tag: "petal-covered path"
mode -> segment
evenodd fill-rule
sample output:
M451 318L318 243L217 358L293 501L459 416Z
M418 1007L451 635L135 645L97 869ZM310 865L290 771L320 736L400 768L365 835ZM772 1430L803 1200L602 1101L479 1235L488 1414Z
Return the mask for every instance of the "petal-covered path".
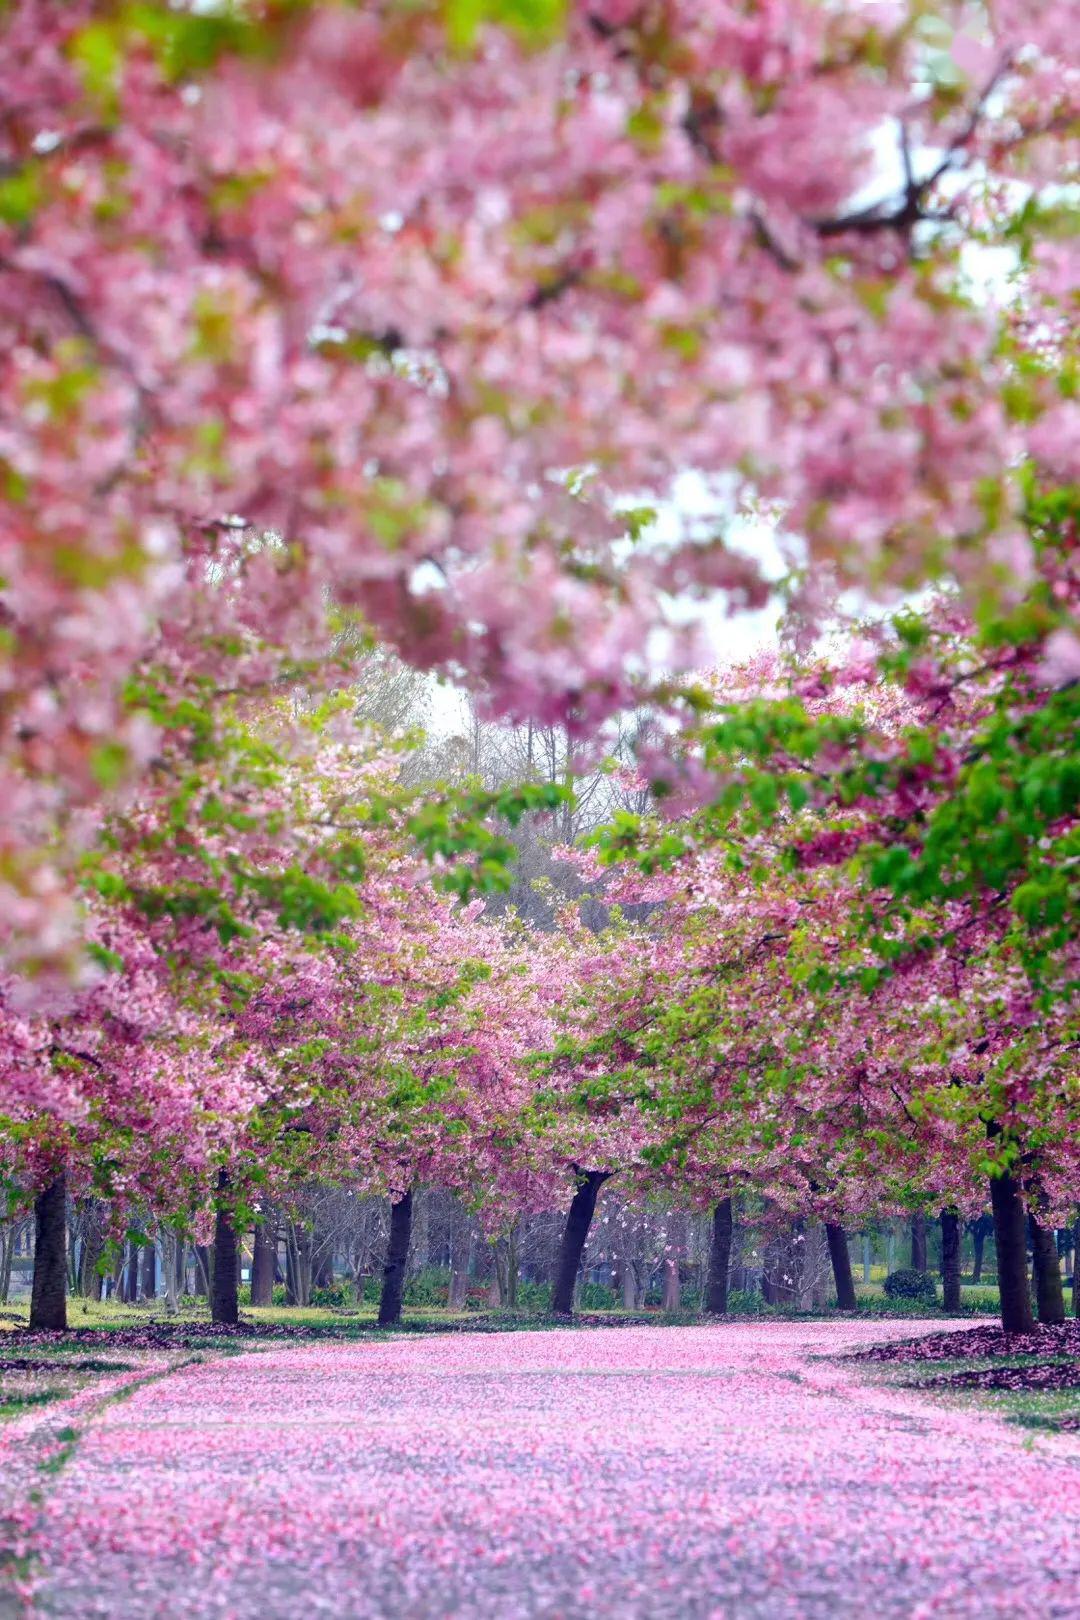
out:
M34 1611L43 1616L228 1617L232 1620L457 1616L491 1620L663 1617L677 1620L830 1620L834 1617L1074 1617L1080 1608L1080 1448L1066 1440L1031 1440L993 1417L868 1385L834 1361L813 1359L911 1330L910 1324L770 1324L451 1336L272 1350L192 1365L105 1408L82 1434L72 1458L47 1491L37 1534L40 1579Z

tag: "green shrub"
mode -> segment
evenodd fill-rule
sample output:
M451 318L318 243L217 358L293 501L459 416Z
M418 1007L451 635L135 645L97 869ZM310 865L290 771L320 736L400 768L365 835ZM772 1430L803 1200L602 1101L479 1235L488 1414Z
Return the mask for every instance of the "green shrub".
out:
M731 1289L728 1296L728 1310L730 1314L744 1315L745 1314L754 1315L762 1313L765 1308L765 1301L760 1291L756 1289Z
M579 1308L585 1310L610 1310L616 1307L616 1297L612 1288L604 1284L592 1282L584 1282L580 1284L578 1298Z
M961 1294L960 1314L986 1315L998 1315L1000 1310L999 1294L995 1290L976 1288L965 1288Z
M526 1279L519 1279L517 1293L518 1306L523 1309L540 1312L545 1312L550 1309L551 1285L546 1282L538 1282Z
M407 1281L404 1291L404 1303L415 1306L427 1306L446 1305L449 1293L450 1274L448 1269L439 1267L429 1267L420 1271Z
M910 1268L905 1268L889 1273L883 1284L885 1296L892 1300L901 1300L927 1304L937 1304L937 1285L933 1276L929 1273Z
M353 1304L353 1290L350 1284L342 1279L330 1285L313 1287L311 1291L310 1304L315 1307L334 1309L345 1309Z

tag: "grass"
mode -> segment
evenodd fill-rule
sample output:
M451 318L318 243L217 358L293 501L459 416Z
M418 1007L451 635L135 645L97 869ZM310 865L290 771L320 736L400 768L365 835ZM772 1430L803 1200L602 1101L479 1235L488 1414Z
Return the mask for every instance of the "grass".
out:
M96 1329L104 1332L133 1328L164 1320L192 1324L209 1321L208 1305L183 1305L175 1315L166 1316L164 1301L159 1299L151 1306L70 1298L68 1302L68 1325L70 1329ZM320 1327L333 1323L345 1326L353 1322L358 1329L375 1326L378 1311L372 1305L344 1310L319 1307L256 1307L242 1306L241 1318L259 1324ZM404 1320L429 1322L433 1319L450 1322L470 1319L482 1313L472 1312L452 1313L441 1308L405 1306ZM9 1303L0 1312L0 1350L4 1332L28 1327L30 1305L22 1300ZM57 1341L55 1349L63 1350L62 1341Z
M0 1395L0 1419L20 1415L28 1408L47 1404L63 1396L67 1391L62 1387L49 1387L30 1391L3 1391Z
M73 1455L79 1436L79 1431L69 1425L58 1430L53 1438L56 1443L55 1449L50 1451L38 1464L39 1472L47 1474L56 1474L60 1472Z
M368 1335L376 1330L377 1308L372 1304L344 1309L320 1307L241 1307L241 1319L256 1326L306 1328L314 1337ZM209 1321L206 1303L184 1304L176 1315L167 1318L162 1299L151 1307L71 1298L68 1305L68 1324L71 1329L95 1329L106 1338L109 1332L142 1327L163 1320L193 1327ZM424 1331L469 1326L479 1330L541 1328L552 1325L547 1314L524 1308L452 1312L441 1306L405 1305L401 1328ZM941 1309L887 1299L879 1281L856 1285L859 1313L931 1321L941 1315ZM702 1320L697 1309L667 1314L654 1307L633 1313L619 1309L583 1311L590 1322L602 1319L616 1325L629 1319L678 1324ZM997 1287L968 1286L962 1290L961 1315L997 1314L998 1306ZM831 1317L832 1309L817 1313L799 1312L790 1307L759 1304L750 1311L732 1309L734 1320L749 1314L755 1319L806 1319L811 1315ZM4 1332L28 1326L29 1304L20 1299L0 1309L0 1355ZM85 1352L87 1347L56 1342L47 1352L59 1354Z
M913 1391L928 1399L945 1399L991 1411L1008 1421L1026 1428L1049 1432L1075 1431L1080 1425L1080 1359L1075 1357L1028 1354L1008 1356L954 1358L915 1363L877 1363L874 1370L874 1381ZM1075 1376L1075 1386L1064 1389L993 1389L941 1386L935 1382L948 1374L1014 1368L1019 1371L1050 1366L1071 1367Z
M860 1308L879 1309L890 1314L931 1316L935 1313L932 1308L913 1309L909 1302L894 1302L887 1297L880 1282L875 1281L868 1284L856 1282L856 1294ZM961 1283L960 1315L998 1315L1000 1308L999 1290L996 1284L981 1284Z

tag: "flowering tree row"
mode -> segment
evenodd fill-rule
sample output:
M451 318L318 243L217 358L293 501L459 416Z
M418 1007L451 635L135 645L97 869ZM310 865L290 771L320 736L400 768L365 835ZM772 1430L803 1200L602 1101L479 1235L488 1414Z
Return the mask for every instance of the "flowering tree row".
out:
M600 839L609 857L635 852L646 877L621 881L624 894L666 892L662 924L641 936L641 961L600 1042L585 1046L595 1072L584 1091L617 1111L628 1096L670 1122L673 1162L691 1179L726 1163L733 1181L772 1185L800 1211L816 1209L834 1221L905 1201L964 1215L993 1201L1004 1320L1015 1329L1031 1321L1026 1256L1028 1222L1035 1234L1037 1262L1057 1270L1040 1233L1069 1222L1080 1188L1075 1149L1080 1090L1076 863L1080 800L1077 685L1047 654L1045 598L1075 603L1079 583L1075 498L1059 493L1033 502L1030 515L1043 578L1009 613L974 627L955 601L904 614L810 662L762 658L719 681L676 769L657 761L668 818L621 817Z
M830 1219L921 1198L964 1210L991 1171L1006 1298L1021 1306L1024 1204L1043 1226L1074 1197L1077 630L1075 363L1067 352L1077 265L1067 234L1078 89L1069 0L946 6L597 0L566 4L249 4L202 9L120 0L13 0L0 17L7 85L0 123L0 1109L8 1181L40 1204L39 1320L63 1316L55 1231L66 1187L197 1221L213 1182L223 1254L237 1218L322 1167L394 1196L398 1254L417 1177L466 1186L494 1213L573 1192L556 1302L565 1307L602 1181L676 1178L703 1200L745 1183ZM472 685L488 713L565 727L596 754L611 719L645 702L659 720L640 777L663 799L663 820L616 822L605 848L641 855L647 881L621 880L645 916L594 936L568 913L548 938L501 930L445 897L498 884L507 847L486 819L551 806L561 789L419 799L402 785L384 741L356 734L350 685L373 643ZM683 607L719 597L732 613L767 601L770 567L746 555L733 515L773 519L798 665L735 670L711 690L647 673L660 632L676 669L700 656ZM931 583L940 602L815 662L812 643L847 586L893 598ZM670 497L692 470L718 516L680 519Z

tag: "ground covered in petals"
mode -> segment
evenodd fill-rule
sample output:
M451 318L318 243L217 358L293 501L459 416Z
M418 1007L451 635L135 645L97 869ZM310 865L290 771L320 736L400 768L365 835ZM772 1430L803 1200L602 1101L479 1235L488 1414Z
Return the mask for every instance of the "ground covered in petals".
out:
M1036 1325L1028 1334L1007 1333L998 1324L986 1324L966 1329L963 1343L965 1356L1012 1357L1027 1355L1065 1355L1080 1356L1080 1319L1071 1319L1059 1325ZM952 1360L958 1351L955 1332L945 1331L890 1339L855 1352L853 1360L900 1362Z
M152 1617L460 1617L640 1620L825 1620L832 1617L1074 1616L1080 1577L1075 1505L1080 1498L1080 1444L1073 1437L1028 1437L991 1416L867 1382L868 1371L836 1356L887 1336L911 1336L911 1324L741 1324L272 1346L260 1351L190 1363L99 1407L46 1485L24 1544L35 1615Z

